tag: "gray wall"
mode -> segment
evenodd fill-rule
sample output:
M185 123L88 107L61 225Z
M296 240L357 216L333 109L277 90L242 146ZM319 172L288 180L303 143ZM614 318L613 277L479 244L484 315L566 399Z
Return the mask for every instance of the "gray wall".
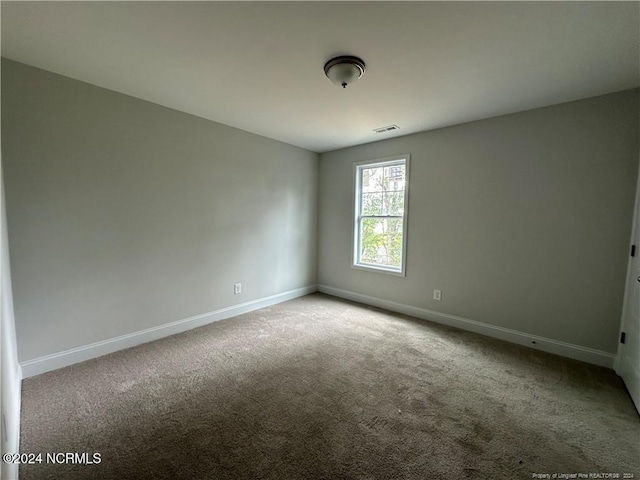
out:
M23 361L316 283L316 243L319 239L318 280L322 284L614 353L616 348L630 230L638 146L638 91L629 91L321 154L319 179L317 154L17 63L3 59L3 152L19 358ZM412 153L407 278L350 269L353 162L398 154ZM234 297L231 285L242 281L244 294ZM443 290L442 302L431 300L434 288Z
M615 354L620 323L637 168L639 95L638 89L466 124L322 154L320 158L319 243L319 284L432 310ZM353 163L402 153L411 153L407 267L406 278L350 269L353 204ZM433 289L442 289L442 301L432 301Z
M253 300L316 284L317 194L318 154L44 71L2 59L2 132L7 209L19 359L23 361ZM233 283L242 282L243 294L233 295Z

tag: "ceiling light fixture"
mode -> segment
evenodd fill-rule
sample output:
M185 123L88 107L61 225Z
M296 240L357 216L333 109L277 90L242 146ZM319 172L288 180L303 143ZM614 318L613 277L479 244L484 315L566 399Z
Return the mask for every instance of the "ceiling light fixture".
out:
M363 75L365 71L365 65L364 61L357 57L351 56L339 56L331 59L324 64L324 71L327 77L335 84L344 88L345 88Z

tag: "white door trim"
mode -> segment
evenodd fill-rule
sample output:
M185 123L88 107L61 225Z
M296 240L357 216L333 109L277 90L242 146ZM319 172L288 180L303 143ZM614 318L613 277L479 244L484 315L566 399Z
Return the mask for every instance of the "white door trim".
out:
M635 258L629 255L623 307L619 335L626 331L627 338L625 344L619 343L614 365L615 372L622 377L634 403L640 413L640 365L636 365L630 361L628 365L624 364L625 360L624 349L630 347L630 342L635 342L637 349L640 344L640 338L633 337L629 334L635 330L636 336L640 337L640 329L629 324L631 321L629 312L632 306L632 302L640 302L640 300L634 293L636 278L638 274L638 269L635 263L640 261L638 257L640 254L640 153L639 156L639 168L633 216L631 237L629 245L635 245L636 249Z

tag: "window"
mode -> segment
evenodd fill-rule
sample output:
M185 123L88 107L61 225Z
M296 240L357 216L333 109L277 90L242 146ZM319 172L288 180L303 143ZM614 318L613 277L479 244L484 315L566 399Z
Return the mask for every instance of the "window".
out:
M353 257L353 267L375 270L405 276L408 190L409 155L402 156L355 164L355 213Z

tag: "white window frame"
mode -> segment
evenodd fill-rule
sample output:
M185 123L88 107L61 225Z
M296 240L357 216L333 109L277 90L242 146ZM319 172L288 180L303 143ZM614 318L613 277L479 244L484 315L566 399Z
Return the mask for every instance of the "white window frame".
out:
M408 222L409 188L410 154L404 154L372 160L367 160L353 163L354 179L353 183L354 187L354 210L352 236L352 255L351 268L373 272L378 272L405 277L406 273L407 243ZM405 181L403 223L402 252L402 260L400 269L381 265L363 263L360 259L360 226L362 202L362 171L366 168L390 166L403 163L405 166ZM394 218L397 216L388 216Z

